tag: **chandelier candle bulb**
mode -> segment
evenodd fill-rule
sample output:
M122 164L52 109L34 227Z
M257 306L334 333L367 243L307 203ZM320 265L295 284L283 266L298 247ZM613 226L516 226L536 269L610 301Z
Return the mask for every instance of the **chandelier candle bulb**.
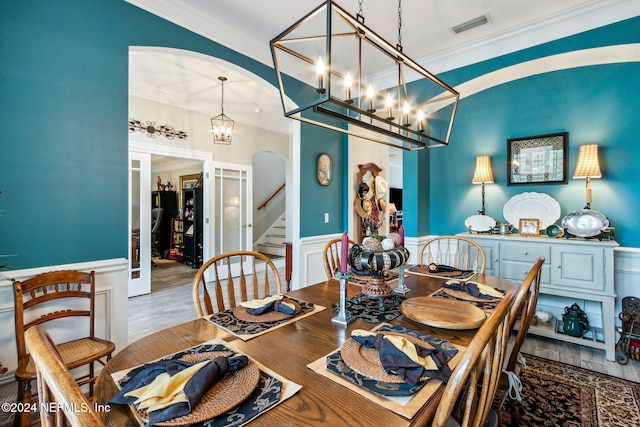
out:
M323 94L325 91L323 83L323 79L325 70L325 66L323 60L319 57L317 62L316 65L316 71L318 75L318 87L316 90L317 93Z
M386 106L388 110L388 115L387 119L390 120L390 121L395 119L392 114L393 100L389 92L386 98Z
M410 112L410 106L407 100L405 100L403 107L404 121L403 126L407 127L410 126L410 122L409 118Z
M418 127L417 131L420 132L424 132L424 113L421 107L420 109L419 107L417 115Z
M368 112L373 113L377 111L374 107L374 90L372 85L370 84L367 89L366 93L367 97L369 100L369 107Z
M345 102L349 104L353 103L353 101L351 98L351 89L353 82L352 76L351 75L349 71L345 77L344 81L346 93L346 97Z

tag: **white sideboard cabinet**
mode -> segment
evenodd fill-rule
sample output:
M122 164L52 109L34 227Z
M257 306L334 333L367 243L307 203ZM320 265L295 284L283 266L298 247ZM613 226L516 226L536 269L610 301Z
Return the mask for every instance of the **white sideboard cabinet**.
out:
M531 325L529 333L540 335L605 350L607 360L615 360L615 323L614 248L619 245L613 241L582 240L544 237L524 237L517 235L474 234L466 232L457 235L475 240L482 246L486 255L486 264L485 273L518 282L522 281L538 257L545 257L545 262L542 268L540 297L538 301L538 309L549 311L554 315L553 321L539 325ZM569 306L577 302L588 315L590 327L583 337L573 337L563 333L562 316L565 306Z

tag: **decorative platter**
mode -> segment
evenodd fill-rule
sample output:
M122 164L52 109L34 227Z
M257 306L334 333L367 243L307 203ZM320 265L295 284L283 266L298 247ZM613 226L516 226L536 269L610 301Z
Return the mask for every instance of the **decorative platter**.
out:
M540 220L540 229L543 230L554 223L559 219L561 211L558 202L550 196L544 193L530 192L526 192L514 196L503 206L503 215L510 224L518 226L520 218L536 218Z
M592 237L600 234L602 229L609 226L609 220L602 214L600 212L588 209L583 209L581 210L571 212L562 219L562 226L571 234L578 237Z
M486 215L472 215L465 220L465 225L469 230L479 232L484 232L492 230L495 227L496 223L495 219Z

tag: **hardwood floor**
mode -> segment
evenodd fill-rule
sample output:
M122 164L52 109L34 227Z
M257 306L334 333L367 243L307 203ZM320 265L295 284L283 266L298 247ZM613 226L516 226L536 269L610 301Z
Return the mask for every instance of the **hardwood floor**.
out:
M191 294L191 284L197 270L173 261L157 260L158 266L152 274L152 294L129 298L129 343L155 331L194 319L195 315ZM606 360L604 351L533 335L529 335L523 344L522 352L565 363L636 382L640 382L640 362L632 360L626 365L621 365L616 362Z

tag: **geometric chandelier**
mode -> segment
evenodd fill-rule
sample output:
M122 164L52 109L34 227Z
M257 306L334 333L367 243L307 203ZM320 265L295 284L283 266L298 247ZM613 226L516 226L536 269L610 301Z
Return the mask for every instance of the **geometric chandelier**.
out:
M228 79L222 75L217 78L221 81L222 87L222 97L221 106L222 112L220 115L216 116L211 119L211 127L215 144L220 144L229 145L231 142L233 130L235 122L224 114L224 82Z
M460 94L403 53L401 43L401 2L398 8L398 43L395 47L365 26L360 1L360 11L355 18L332 0L326 1L269 42L277 76L284 113L286 117L406 150L416 150L448 145Z

